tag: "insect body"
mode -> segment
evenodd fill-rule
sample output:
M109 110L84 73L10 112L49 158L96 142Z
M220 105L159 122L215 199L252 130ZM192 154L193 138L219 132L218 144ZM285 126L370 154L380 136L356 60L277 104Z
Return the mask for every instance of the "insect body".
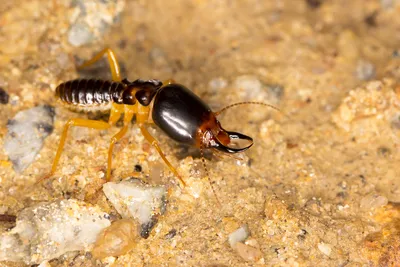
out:
M106 53L108 57L114 81L108 81L89 79L80 79L66 82L59 85L56 89L56 97L65 105L74 109L93 110L110 110L110 115L108 123L102 121L82 119L70 119L65 125L53 164L51 173L54 173L63 149L69 127L74 126L80 126L98 129L108 129L117 122L122 114L124 114L124 126L112 137L108 153L107 181L111 178L112 154L114 144L125 135L133 117L136 116L136 122L146 140L154 146L168 167L181 181L185 185L184 181L163 153L158 143L150 134L146 128L147 124L154 123L171 138L179 142L195 146L201 149L213 148L226 153L235 153L243 151L252 146L253 142L252 138L240 133L225 131L215 116L220 113L215 113L196 95L185 87L172 81L162 82L158 80L138 80L131 82L125 79L121 80L118 64L113 53L110 49L106 49L80 67L89 66L100 59Z

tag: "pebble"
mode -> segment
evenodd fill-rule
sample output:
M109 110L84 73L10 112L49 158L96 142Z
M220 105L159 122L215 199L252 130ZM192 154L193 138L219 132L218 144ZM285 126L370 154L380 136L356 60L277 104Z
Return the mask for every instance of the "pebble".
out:
M8 104L9 100L9 96L7 92L2 88L0 86L0 104Z
M237 89L241 100L244 101L262 101L269 98L268 97L267 89L256 76L252 75L244 75L237 77L233 82L233 87Z
M360 204L360 208L367 210L368 209L374 209L382 207L388 204L388 199L384 196L379 195L375 194L369 194L361 199Z
M51 267L51 265L48 261L44 261L41 263L40 264L38 267Z
M70 27L68 34L68 40L71 45L78 47L88 43L92 42L95 38L94 34L91 31L90 26L83 22L79 21L78 21Z
M318 244L318 249L325 255L329 257L332 251L332 249L330 245L322 242L321 242L319 243Z
M235 248L240 257L247 261L251 261L256 262L262 259L263 255L259 248L255 247L242 243L241 244L240 242L236 244L236 248Z
M268 91L270 95L270 99L271 98L275 100L274 102L277 102L283 97L284 93L284 87L282 85L276 84L272 84L268 85Z
M100 38L110 27L117 19L123 8L126 0L105 1L95 0L74 0L75 13L71 17L71 25L68 32L68 42L74 46L81 46L90 43L95 40Z
M228 240L229 243L231 247L232 248L234 249L239 242L243 242L249 237L250 233L250 232L247 225L244 225L229 235Z
M213 93L214 94L218 93L220 90L225 88L228 86L228 82L225 78L221 77L217 77L209 81L208 85L209 89L209 91Z
M136 222L131 219L124 219L113 222L109 227L105 229L100 233L92 251L92 254L95 258L100 259L111 256L116 257L125 254L134 248L138 240L138 226Z
M32 163L42 147L44 139L53 132L54 109L50 106L44 105L40 106L18 112L13 119L9 120L7 127L8 129L4 144L4 149L12 163L15 171L17 172L21 172L25 169Z
M69 200L60 200L29 207L21 211L17 218L16 226L8 232L4 233L0 236L0 261L13 261L17 262L22 261L28 264L39 264L44 261L59 257L67 252L85 250L89 250L96 240L98 235L102 230L110 225L109 216L97 207L89 205L84 202L71 199Z
M372 63L368 61L364 60L359 60L356 67L356 75L359 80L363 81L367 81L372 79L375 78L376 72L375 65Z
M283 87L280 86L263 84L256 75L243 75L237 77L233 82L231 86L235 93L233 98L228 97L229 104L236 102L243 102L250 101L261 102L273 105L278 102L283 93ZM267 115L271 113L271 108L265 107L258 105L247 105L249 108L245 114L247 120L258 121L264 120ZM248 112L251 110L257 110L257 112Z
M110 182L103 185L103 190L106 196L120 215L124 218L132 218L138 221L141 227L140 233L143 238L147 238L149 235L151 230L157 222L157 216L163 214L166 208L166 189L161 186L150 186L137 179L129 179L118 183Z

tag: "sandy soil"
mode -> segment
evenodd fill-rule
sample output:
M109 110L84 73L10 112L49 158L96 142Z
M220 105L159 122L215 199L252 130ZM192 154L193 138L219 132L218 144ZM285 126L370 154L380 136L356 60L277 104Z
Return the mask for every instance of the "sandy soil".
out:
M0 104L0 146L3 147L8 122L18 111L44 104L55 106L56 113L53 133L47 137L36 160L22 173L15 173L6 153L0 149L0 214L16 215L22 209L35 203L60 198L74 198L90 202L115 216L119 216L103 195L92 196L104 179L109 141L119 126L104 132L79 128L72 130L56 174L40 186L34 183L49 172L64 122L72 117L106 119L108 117L68 111L55 103L54 89L61 82L78 77L110 78L106 60L92 69L78 72L74 66L106 47L114 48L125 76L132 80L139 78L164 80L172 78L190 88L212 107L215 111L233 102L255 100L270 103L280 108L287 116L259 105L231 109L220 116L223 127L242 132L255 138L255 145L242 156L243 160L207 156L206 164L222 207L218 206L202 167L198 151L174 143L156 127L150 128L165 152L189 185L183 189L133 124L129 134L115 147L113 177L115 181L130 175L138 163L143 169L141 177L150 183L168 185L170 195L166 214L162 216L148 239L141 239L134 250L123 256L96 261L89 253L72 253L48 263L52 266L124 266L280 266L400 266L400 180L397 165L399 161L400 105L400 3L396 1L359 0L259 1L183 1L115 1L122 12L104 32L95 32L93 40L79 47L71 45L68 35L77 8L68 1L12 0L0 6L0 86L9 96L8 103ZM232 249L227 241L230 233L246 223L251 233L245 248ZM12 223L2 222L2 232L11 227ZM98 13L88 13L89 21L94 21ZM13 263L0 263L0 266L20 266Z

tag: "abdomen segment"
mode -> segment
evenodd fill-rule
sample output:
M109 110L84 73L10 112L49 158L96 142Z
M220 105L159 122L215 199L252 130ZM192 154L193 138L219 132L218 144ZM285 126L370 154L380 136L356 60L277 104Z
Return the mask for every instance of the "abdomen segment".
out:
M126 86L122 83L96 79L76 79L60 84L56 89L56 97L63 103L75 106L95 106L104 105L108 104L112 102L117 103L122 103L122 94Z

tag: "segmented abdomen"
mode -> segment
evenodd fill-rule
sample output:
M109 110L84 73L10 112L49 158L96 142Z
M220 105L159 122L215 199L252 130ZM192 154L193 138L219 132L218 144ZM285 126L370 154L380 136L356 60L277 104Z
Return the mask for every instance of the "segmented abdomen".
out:
M61 84L57 86L56 91L56 95L62 102L76 106L96 106L101 105L108 104L112 102L118 103L122 103L122 93L126 87L123 83L94 79L76 79Z

